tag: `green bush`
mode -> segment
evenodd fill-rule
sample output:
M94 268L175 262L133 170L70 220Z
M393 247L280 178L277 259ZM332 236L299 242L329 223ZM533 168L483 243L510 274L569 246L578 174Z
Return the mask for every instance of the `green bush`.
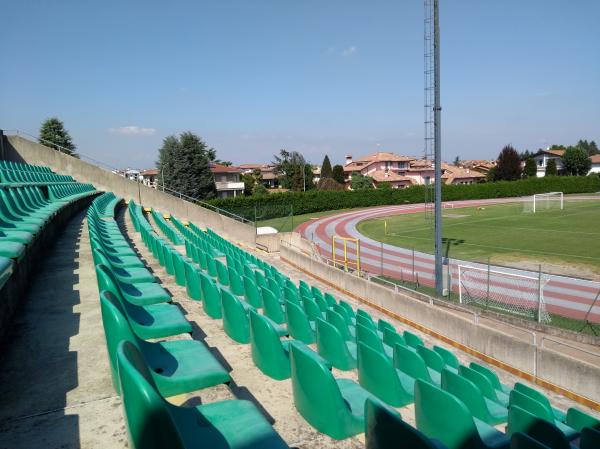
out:
M423 203L425 195L423 186L414 186L406 189L375 189L359 191L318 191L274 193L261 197L244 197L217 199L209 201L212 205L244 217L250 220L255 220L255 211L259 210L261 219L274 218L287 215L292 211L297 215L330 210L400 204ZM442 196L444 201L468 200L525 196L541 193L561 191L566 194L600 192L600 176L554 176L541 178L531 178L515 181L503 181L463 185L443 185Z

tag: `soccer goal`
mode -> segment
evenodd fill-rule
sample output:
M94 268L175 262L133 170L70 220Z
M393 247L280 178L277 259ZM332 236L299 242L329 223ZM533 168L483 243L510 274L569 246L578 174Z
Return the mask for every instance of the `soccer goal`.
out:
M558 209L562 210L564 207L564 203L563 192L550 192L548 193L538 194L534 194L531 198L524 203L524 211L526 212L535 213L544 210L554 209Z
M521 275L471 266L458 265L459 303L475 305L485 309L492 309L529 318L541 322L550 322L550 317L545 306L543 295L545 281L537 277Z

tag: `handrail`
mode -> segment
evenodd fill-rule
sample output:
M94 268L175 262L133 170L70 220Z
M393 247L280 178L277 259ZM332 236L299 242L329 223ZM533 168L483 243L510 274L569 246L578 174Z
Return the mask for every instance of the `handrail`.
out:
M567 343L562 341L551 338L546 336L542 336L540 344L540 349L544 349L544 347L543 343L547 340L570 348L587 354L590 355L600 358L600 353L593 352Z
M160 185L161 190L169 192L172 195L201 206L208 209L225 216L227 216L237 221L244 223L254 224L254 222L236 214L212 205L198 198L194 198L180 192L164 185L157 184L157 190ZM11 130L4 130L4 133L10 133L18 136L21 135L49 144L58 148L58 151L67 155L74 157L70 154L71 150L46 139L35 136L33 134L17 129ZM99 160L93 158L81 152L77 151L77 154L80 158L88 160L99 166L114 171L118 170L118 168Z

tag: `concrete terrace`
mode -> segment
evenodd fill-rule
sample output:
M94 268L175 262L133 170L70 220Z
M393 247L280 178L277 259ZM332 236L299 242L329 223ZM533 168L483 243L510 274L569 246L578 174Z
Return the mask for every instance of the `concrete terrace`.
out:
M0 373L0 394L3 406L0 412L0 448L35 448L40 447L81 448L127 447L127 438L120 400L112 387L99 307L97 287L87 229L85 213L80 213L69 222L32 281L31 288L16 319L12 332L3 347L3 369ZM192 338L204 341L231 372L233 383L229 387L224 385L167 399L176 404L192 405L237 397L254 401L290 446L301 448L364 448L364 435L341 441L336 441L314 430L297 412L294 406L290 380L276 381L265 376L252 362L249 345L236 344L223 331L221 321L208 318L202 310L201 304L188 298L184 287L180 287L152 257L135 231L127 213L122 209L117 217L122 229L142 258L171 294L193 326ZM281 261L278 255L259 254L295 281L302 279L349 302L355 307L360 306L356 301L311 278ZM555 406L564 409L573 406L590 411L562 396L545 391ZM500 369L496 369L503 382L510 384L522 380ZM414 425L414 410L412 405L400 409L404 419ZM334 370L336 377L357 378L356 371L342 372ZM462 363L477 360L471 356L454 350ZM427 344L445 345L427 335L418 333ZM382 313L361 304L375 318L383 317ZM385 317L399 329L413 329Z

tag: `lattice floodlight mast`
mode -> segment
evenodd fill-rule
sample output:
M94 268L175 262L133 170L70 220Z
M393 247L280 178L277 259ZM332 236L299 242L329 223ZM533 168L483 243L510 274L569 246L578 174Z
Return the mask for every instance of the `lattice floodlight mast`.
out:
M431 179L426 180L425 193L425 217L433 217L435 221L434 227L435 231L435 284L437 295L443 295L443 275L441 205L441 116L440 93L440 44L439 21L439 0L424 0L424 94L425 112L424 123L425 127L424 150L424 161L433 162L434 174L433 184Z

